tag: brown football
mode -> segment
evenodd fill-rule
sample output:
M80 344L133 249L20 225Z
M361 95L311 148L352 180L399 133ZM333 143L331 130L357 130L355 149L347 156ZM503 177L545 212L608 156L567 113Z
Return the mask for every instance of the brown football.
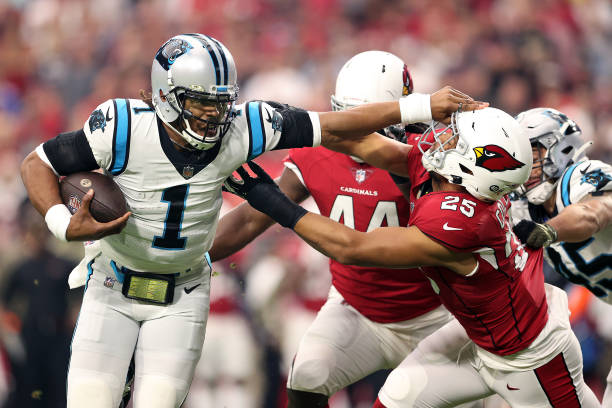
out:
M63 201L73 215L80 208L83 197L89 189L94 189L94 196L91 202L90 209L92 215L98 222L108 222L118 218L128 211L127 203L123 194L118 185L109 176L95 172L79 172L64 177L60 182L60 194Z

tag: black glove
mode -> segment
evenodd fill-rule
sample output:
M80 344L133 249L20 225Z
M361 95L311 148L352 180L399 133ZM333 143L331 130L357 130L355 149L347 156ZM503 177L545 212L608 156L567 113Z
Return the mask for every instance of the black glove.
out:
M517 225L513 227L513 230L521 242L532 248L539 248L546 247L557 241L557 232L553 227L548 224L541 224L528 220L521 220Z
M242 179L237 179L231 176L226 179L223 185L224 190L246 199L251 206L261 212L269 216L281 225L293 229L295 225L308 211L289 199L279 188L272 178L259 166L253 161L246 162L250 169L255 173L256 177L251 177L243 167L236 169Z
M386 136L393 139L405 144L407 143L407 137L408 127L403 127L398 125L394 125L388 127L383 130ZM397 175L393 173L389 172L390 176L396 185L404 185L410 183L410 179L407 177ZM408 131L411 133L415 133L416 132Z

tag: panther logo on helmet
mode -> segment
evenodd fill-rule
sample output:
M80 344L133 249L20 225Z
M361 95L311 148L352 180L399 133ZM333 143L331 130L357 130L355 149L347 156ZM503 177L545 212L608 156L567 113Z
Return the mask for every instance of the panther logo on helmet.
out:
M165 70L169 70L170 66L174 63L177 58L186 53L193 48L188 42L182 39L176 38L172 38L161 47L158 51L155 58Z
M508 170L512 170L523 167L525 164L515 159L504 149L499 146L490 144L490 145L483 146L472 148L476 155L476 166L484 168L493 172L499 172Z

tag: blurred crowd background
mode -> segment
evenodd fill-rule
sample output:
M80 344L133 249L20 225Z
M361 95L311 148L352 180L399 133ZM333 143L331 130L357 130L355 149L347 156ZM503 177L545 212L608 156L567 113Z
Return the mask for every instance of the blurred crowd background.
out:
M81 244L61 244L49 237L41 217L23 202L26 195L19 176L20 161L40 143L64 131L80 129L96 105L109 98L138 98L140 89L149 90L151 58L163 42L177 33L201 32L221 40L233 54L239 74L240 102L252 99L276 100L313 110L327 111L338 71L345 61L358 52L374 49L389 51L406 60L418 92L431 92L447 83L512 114L537 106L550 106L565 112L580 125L586 138L595 143L588 156L612 163L612 2L605 0L151 0L0 0L0 288L2 312L0 319L0 399L5 407L61 407L65 398L65 375L72 332L77 318L82 289L68 291L66 276L82 254ZM211 312L203 356L186 407L272 408L284 406L285 375L300 337L325 299L330 282L326 259L278 227L273 227L248 248L215 266ZM573 287L551 274L549 278L568 289L573 310L572 321L583 348L585 377L599 397L612 360L612 311L580 288ZM360 382L331 400L332 408L370 407L385 373ZM271 173L280 174L283 151L265 155L260 161ZM225 210L239 203L234 197L227 197Z

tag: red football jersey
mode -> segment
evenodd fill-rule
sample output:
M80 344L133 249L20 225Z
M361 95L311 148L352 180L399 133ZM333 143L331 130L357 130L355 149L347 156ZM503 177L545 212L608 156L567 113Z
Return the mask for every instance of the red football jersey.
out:
M314 199L322 215L329 217L359 231L369 231L382 226L408 226L409 205L386 171L381 170L364 163L357 163L348 156L320 147L315 148L291 149L287 161L297 166L306 187ZM440 305L440 300L433 291L430 281L417 269L389 269L343 265L330 259L330 269L332 276L332 283L348 303L369 319L381 323L396 322L411 319L430 311Z
M508 355L526 348L539 334L546 324L548 310L544 288L543 263L543 253L541 249L532 251L524 248L514 234L508 214L510 200L505 197L493 203L483 202L465 192L431 192L424 194L423 188L429 178L421 163L421 154L415 146L409 157L411 179L416 181L411 190L411 202L414 206L409 223L437 242L454 251L474 253L479 266L471 276L462 276L444 267L421 267L423 271L434 283L443 303L465 328L470 338L482 348L498 355Z

